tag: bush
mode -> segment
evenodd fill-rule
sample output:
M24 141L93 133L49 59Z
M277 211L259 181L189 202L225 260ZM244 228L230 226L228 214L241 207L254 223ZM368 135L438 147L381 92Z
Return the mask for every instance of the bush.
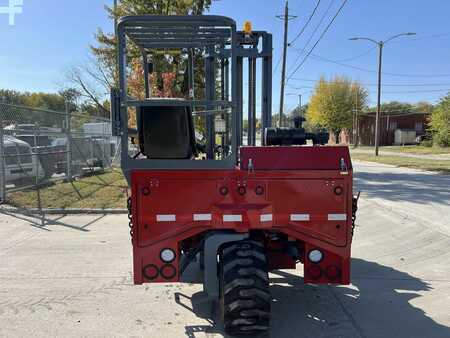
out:
M431 140L423 140L420 144L421 146L428 147L432 147L433 145L433 141Z
M450 146L450 94L442 99L440 103L436 106L432 113L430 124L430 130L433 135L433 140L435 144L442 147L446 147Z

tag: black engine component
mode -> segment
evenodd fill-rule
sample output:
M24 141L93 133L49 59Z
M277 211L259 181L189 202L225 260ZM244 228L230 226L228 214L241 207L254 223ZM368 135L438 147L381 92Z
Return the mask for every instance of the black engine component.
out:
M307 142L307 140L311 140L314 145L323 145L328 143L329 136L329 132L309 133L305 132L305 129L301 127L305 119L302 117L298 116L294 118L295 128L266 128L264 132L264 137L263 144L267 146L295 145L305 145Z
M307 142L307 140L311 140L314 145L322 145L327 144L329 137L329 133L325 132L316 133L306 133L303 128L266 128L264 135L264 145L269 146L294 145L305 145Z
M145 106L139 108L137 114L139 144L141 153L151 159L189 159L196 154L196 147L194 127L191 108L188 106Z

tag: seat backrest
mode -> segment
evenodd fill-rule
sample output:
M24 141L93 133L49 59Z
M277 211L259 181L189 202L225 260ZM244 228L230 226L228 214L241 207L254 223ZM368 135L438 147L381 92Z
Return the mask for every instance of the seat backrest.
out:
M139 107L137 112L138 114L137 118L138 124L139 142L141 153L150 159L190 159L196 153L194 127L191 108L188 106L148 106L144 107Z

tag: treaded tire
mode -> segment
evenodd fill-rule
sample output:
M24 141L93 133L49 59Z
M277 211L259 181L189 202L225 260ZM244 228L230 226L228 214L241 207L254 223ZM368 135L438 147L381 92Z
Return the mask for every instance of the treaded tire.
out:
M232 243L223 248L221 256L220 273L220 290L221 292L220 301L223 319L224 329L227 334L233 336L247 336L256 337L267 334L270 328L270 318L271 298L269 290L269 282L267 268L267 261L263 245L256 241L248 240Z

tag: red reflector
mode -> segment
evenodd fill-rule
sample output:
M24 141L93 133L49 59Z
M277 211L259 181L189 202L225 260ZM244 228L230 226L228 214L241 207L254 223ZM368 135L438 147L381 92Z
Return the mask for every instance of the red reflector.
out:
M161 274L164 279L171 279L175 277L177 272L174 266L169 264L165 264L161 269Z
M321 268L317 265L311 265L307 270L307 275L313 279L318 279L321 277L322 273L322 272Z
M246 194L246 187L242 186L241 185L238 189L239 196L240 195L242 196Z
M146 279L151 280L156 279L159 274L158 268L154 265L153 264L149 264L143 268L143 274Z
M340 276L340 270L337 266L333 265L331 265L326 268L325 272L328 278L333 279L334 279Z

